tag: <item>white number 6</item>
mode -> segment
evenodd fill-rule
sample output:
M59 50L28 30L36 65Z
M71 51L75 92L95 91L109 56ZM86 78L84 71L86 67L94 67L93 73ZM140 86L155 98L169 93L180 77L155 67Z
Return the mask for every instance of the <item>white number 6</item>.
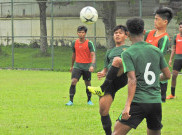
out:
M145 82L149 85L151 85L155 82L156 78L156 77L153 71L149 71L149 66L150 68L151 63L147 63L145 70L144 77ZM151 76L151 78L149 81L149 76Z

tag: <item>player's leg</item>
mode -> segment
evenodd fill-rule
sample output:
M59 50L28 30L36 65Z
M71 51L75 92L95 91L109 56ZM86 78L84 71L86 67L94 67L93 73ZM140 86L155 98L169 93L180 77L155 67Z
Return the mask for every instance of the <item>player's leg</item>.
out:
M160 82L161 92L162 103L163 102L167 101L166 100L166 96L167 88L168 83L166 82L162 83L164 82Z
M104 130L106 134L107 135L111 135L112 131L111 127L112 125L109 113L110 107L113 101L113 97L109 94L107 94L102 97L100 97L99 104L100 110L99 108L101 119L102 125Z
M147 129L147 135L161 135L161 130L150 130L148 127Z
M114 131L112 134L113 135L126 135L131 129L131 127L127 125L120 123L122 122L117 121L115 124Z
M176 81L178 74L182 67L182 60L178 60L176 59L174 60L173 69L172 75L171 88L171 94L169 96L168 95L166 99L174 99L176 96L175 95Z
M87 101L88 105L93 105L92 101L91 103L91 98L92 94L91 93L88 89L88 86L91 86L91 72L87 71L83 71L83 80L85 81L86 91L87 96L88 100Z
M89 91L93 93L94 94L96 94L100 96L103 96L105 91L109 89L113 89L110 84L112 84L113 81L116 77L121 76L122 72L123 74L123 69L121 68L122 66L122 61L120 57L115 57L113 61L112 65L109 70L106 76L106 78L102 85L99 87L88 87Z
M69 90L70 100L66 105L70 106L73 105L73 99L76 92L76 85L79 80L81 76L81 71L79 69L75 69L75 67L72 72L72 76L71 79L72 77L71 81L71 85Z

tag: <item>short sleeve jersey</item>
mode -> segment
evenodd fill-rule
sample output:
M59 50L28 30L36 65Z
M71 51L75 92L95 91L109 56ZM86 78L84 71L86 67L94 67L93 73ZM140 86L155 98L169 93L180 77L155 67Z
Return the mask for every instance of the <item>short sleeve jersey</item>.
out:
M123 52L128 48L130 47L126 45L122 45L122 46L111 48L113 49L108 50L105 56L104 68L110 69L109 68L111 67L114 57L121 57L121 53Z
M136 90L133 102L144 103L161 103L161 95L159 83L159 77L162 69L168 66L165 60L163 55L159 49L148 43L144 42L139 42L134 44L124 52L122 54L122 58L124 70L125 73L131 71L135 71L137 82Z
M181 38L180 34L176 34L173 38L173 45L175 45L176 49L176 51L175 54L176 52L175 59L182 59L182 36Z
M92 42L88 40L85 41L88 41L81 44L79 45L81 46L75 47L75 42L77 41L73 41L72 45L72 49L73 53L75 53L76 58L77 56L81 57L80 59L79 57L79 62L75 61L73 67L74 68L80 69L83 70L88 71L91 65L91 63L90 58L91 60L91 56L86 57L87 54L88 56L88 52L90 56L91 54L89 53L94 52L95 52L95 48L93 42ZM76 52L81 53L78 55L76 53ZM90 61L90 62L84 62L86 61ZM77 49L79 50L76 50Z
M148 30L150 31L147 31L144 37L144 39L146 42L151 43L151 44L155 46L154 44L156 43L154 42L158 42L156 47L158 47L164 55L165 53L166 55L169 45L170 47L169 37L167 33L164 33L163 36L161 36L158 40L158 37L155 37L155 30ZM147 36L149 36L149 33L154 31L154 35L153 35L150 37ZM146 41L147 39L148 38L148 40L149 41Z

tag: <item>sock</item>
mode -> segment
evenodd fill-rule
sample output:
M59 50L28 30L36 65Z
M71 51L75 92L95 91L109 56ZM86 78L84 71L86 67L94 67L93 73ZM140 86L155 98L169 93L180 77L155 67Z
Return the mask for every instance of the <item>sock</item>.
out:
M174 97L175 95L175 87L171 87L171 93Z
M92 97L91 92L88 92L90 91L86 88L87 98L88 96L88 101L91 100L91 95Z
M161 97L163 102L165 102L166 98L167 84L168 83L160 83L161 91Z
M117 77L117 72L118 74L119 68L117 67L111 66L106 76L106 78L104 82L101 86L101 88L103 92L107 89L107 90L112 89L113 89L113 85L112 84L113 80Z
M109 114L106 116L101 116L101 120L103 127L103 128L105 131L106 135L111 135L112 133L111 127L112 125L111 120Z
M75 86L76 85L71 85L70 88L70 102L71 100L73 103L73 98L75 94L76 91Z

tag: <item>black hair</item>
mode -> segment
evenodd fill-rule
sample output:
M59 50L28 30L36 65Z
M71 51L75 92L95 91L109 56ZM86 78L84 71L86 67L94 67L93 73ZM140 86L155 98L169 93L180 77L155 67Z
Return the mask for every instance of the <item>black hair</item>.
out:
M182 21L178 23L180 24L178 25L182 25Z
M144 22L141 18L137 17L133 17L135 18L131 18L127 20L126 24L127 28L131 35L139 35L143 34L144 28Z
M85 31L83 32L87 33L87 27L85 26L80 26L77 28L77 32L80 31Z
M165 7L160 7L162 8L158 8L155 12L154 14L156 15L156 14L160 16L163 20L168 20L168 25L169 23L173 17L173 10L171 8Z
M114 27L113 32L114 32L120 29L124 31L125 33L126 34L127 34L127 30L128 31L126 26L122 25L118 25Z

